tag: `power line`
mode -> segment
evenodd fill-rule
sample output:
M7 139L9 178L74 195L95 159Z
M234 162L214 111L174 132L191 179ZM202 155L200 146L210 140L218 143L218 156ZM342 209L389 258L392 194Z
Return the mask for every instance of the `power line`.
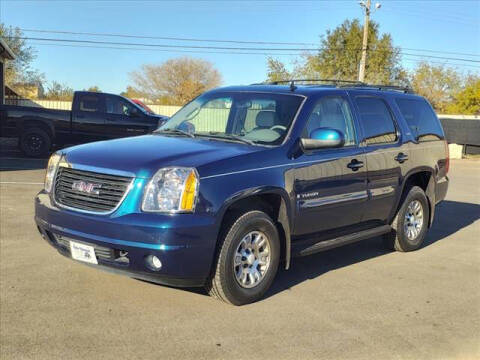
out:
M421 51L424 52L434 53L445 54L458 55L476 57L480 57L480 54L464 53L457 52L441 51L436 50L420 49L411 48L399 47L402 50L412 51L421 52Z
M61 44L39 43L34 43L35 45L46 46L68 47L83 48L109 49L124 50L132 50L164 52L175 53L188 53L211 54L220 54L243 55L256 55L273 56L277 55L288 56L298 56L298 53L270 53L254 52L220 51L182 50L173 49L173 50L150 48L120 47L110 46L81 45L73 44Z
M225 50L230 51L292 51L296 52L321 51L321 48L270 48L248 47L231 47L209 46L174 45L166 44L149 44L141 43L119 42L102 41L92 40L64 39L50 38L20 37L20 39L29 40L46 41L68 43L93 44L102 45L131 46L136 46L156 48L185 49ZM480 60L476 60L453 57L446 57L430 55L403 53L404 55L417 56L439 59L460 61L476 63L480 63ZM359 51L362 49L343 49L339 48L338 51ZM372 49L369 51L386 51L383 49Z
M230 40L190 38L170 37L165 37L145 35L120 34L108 33L78 32L71 31L51 30L29 29L20 28L20 30L27 32L47 33L58 34L81 35L91 36L112 37L127 38L150 39L181 41L200 42L232 43L237 44L251 44L264 45L268 44L277 45L316 45L315 43L293 42L277 42L257 41L235 40ZM443 54L460 55L465 56L480 57L480 54L444 51L425 49L397 47L403 50L419 52L426 52ZM353 49L357 51L361 49ZM288 50L294 50L293 48ZM317 48L312 50L318 50Z
M411 58L403 58L402 61L418 63L422 63L435 64L448 66L459 67L469 67L477 69L480 69L480 66L476 65L459 63L446 62L438 61L431 61L419 59Z
M223 50L237 50L241 51L243 50L248 51L250 50L267 51L317 51L321 49L315 48L267 48L245 47L231 47L209 46L180 45L162 44L131 43L129 42L114 42L108 41L88 40L68 39L48 38L26 37L17 37L20 39L29 40L48 41L65 42L80 43L95 44L114 45L137 46L151 47L170 48L179 48L200 49Z
M82 44L61 44L39 43L33 43L36 45L44 46L67 47L80 48L103 49L123 50L138 51L152 51L156 52L179 53L213 54L240 55L251 55L270 56L274 55L291 56L299 56L295 53L275 53L247 52L239 52L217 51L186 50L173 50L149 48L122 47L110 46L80 45ZM420 59L406 57L404 61L420 63L418 62L425 62L431 64L441 64L451 66L460 66L476 68L480 68L478 65L436 61L431 61Z
M79 35L96 36L111 37L130 38L145 39L168 40L180 41L197 42L206 42L225 43L240 44L275 45L317 45L313 43L295 42L277 42L257 41L235 40L204 39L194 38L167 37L155 36L121 34L103 33L79 32L68 31L52 30L24 29L19 29L26 32L47 33L60 34Z

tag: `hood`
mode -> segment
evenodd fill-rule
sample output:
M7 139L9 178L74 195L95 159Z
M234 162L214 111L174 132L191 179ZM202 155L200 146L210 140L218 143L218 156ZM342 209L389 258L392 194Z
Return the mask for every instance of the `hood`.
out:
M73 165L79 165L102 169L109 169L132 173L138 177L145 178L151 177L160 167L175 166L197 167L213 162L262 150L264 148L245 144L198 138L189 138L157 135L153 134L143 136L96 142L72 147L62 151L66 156L66 160Z

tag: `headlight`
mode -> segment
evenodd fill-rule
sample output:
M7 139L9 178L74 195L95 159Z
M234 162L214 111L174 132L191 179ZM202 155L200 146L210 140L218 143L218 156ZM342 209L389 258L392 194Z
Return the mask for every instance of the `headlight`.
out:
M44 187L45 191L50 192L52 189L52 187L54 179L58 165L61 159L61 155L57 153L54 153L50 158L48 162L45 179Z
M192 168L187 168L178 167L174 168L168 168L160 169L151 179L146 188L142 205L142 210L148 212L193 212L196 200L199 181L196 170Z

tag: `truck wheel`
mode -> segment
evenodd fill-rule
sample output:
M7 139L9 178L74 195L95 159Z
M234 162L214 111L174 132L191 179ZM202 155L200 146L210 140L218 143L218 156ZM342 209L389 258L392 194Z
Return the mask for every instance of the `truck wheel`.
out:
M275 277L278 268L280 253L280 243L277 229L270 217L264 212L256 210L245 213L226 224L225 230L221 236L218 254L212 276L207 283L206 288L210 295L231 304L240 305L251 303L260 299L270 287Z
M47 156L51 147L51 139L49 135L43 130L39 128L26 128L20 138L20 149L26 156L31 157L40 157Z
M417 186L413 186L409 191L396 215L392 224L392 232L388 234L384 235L384 243L387 248L403 252L416 250L421 247L428 229L429 215L429 207L427 198L423 190Z

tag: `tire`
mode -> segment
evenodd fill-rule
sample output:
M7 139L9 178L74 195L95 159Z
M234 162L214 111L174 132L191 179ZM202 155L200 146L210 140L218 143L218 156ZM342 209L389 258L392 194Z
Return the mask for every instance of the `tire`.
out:
M43 157L48 155L52 144L50 136L43 130L39 128L26 128L20 137L20 141L19 143L21 151L28 157Z
M427 197L422 189L417 186L413 186L409 191L405 198L392 223L392 232L388 234L384 235L383 241L385 246L389 249L404 252L412 251L416 250L422 246L425 237L428 230L430 211ZM421 226L419 225L418 208L417 203L421 208L422 217ZM414 217L407 215L413 213L417 215Z
M273 282L278 268L280 256L280 242L277 228L269 216L262 211L254 210L232 218L225 224L220 240L218 252L212 274L206 285L206 289L211 296L233 305L242 305L254 302L262 298ZM250 245L255 249L252 253L248 248ZM263 265L259 264L257 260L261 260ZM248 254L244 256L239 253ZM269 254L268 258L265 254Z

